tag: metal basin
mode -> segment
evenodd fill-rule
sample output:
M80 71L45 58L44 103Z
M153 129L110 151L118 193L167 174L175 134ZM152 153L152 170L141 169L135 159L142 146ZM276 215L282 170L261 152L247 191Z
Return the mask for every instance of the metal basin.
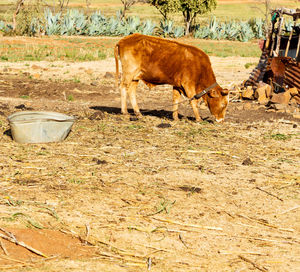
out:
M66 138L70 131L75 120L74 116L70 116L63 114L55 112L37 111L25 111L14 113L7 117L10 124L12 137L16 142L23 143L38 143L57 142L62 141Z

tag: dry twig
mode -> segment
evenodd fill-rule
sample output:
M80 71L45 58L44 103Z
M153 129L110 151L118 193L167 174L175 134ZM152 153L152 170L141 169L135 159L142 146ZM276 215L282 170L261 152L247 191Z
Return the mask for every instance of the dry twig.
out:
M283 199L282 199L275 195L271 193L269 193L269 192L265 190L260 188L261 187L256 186L255 188L273 197L274 197L279 200L283 202Z
M11 261L20 263L27 266L31 266L34 264L27 263L20 260L19 260L12 258L6 256L0 255L0 258Z
M243 255L238 255L238 257L242 260L251 264L257 269L261 271L266 272L269 270L264 267L261 267L251 260L242 256Z
M224 230L220 227L203 226L199 225L191 224L187 224L171 220L158 218L152 218L158 221L174 224L183 226L187 227L202 228L200 229L216 230L221 231Z
M34 253L38 255L43 257L48 258L46 255L38 250L37 250L21 241L19 241L14 237L12 233L10 234L12 235L7 236L0 233L0 238L2 238L6 240L16 244L17 245L21 246ZM1 230L3 230L2 228ZM7 232L6 230L5 232Z
M0 246L2 249L5 255L9 255L4 245L0 239Z

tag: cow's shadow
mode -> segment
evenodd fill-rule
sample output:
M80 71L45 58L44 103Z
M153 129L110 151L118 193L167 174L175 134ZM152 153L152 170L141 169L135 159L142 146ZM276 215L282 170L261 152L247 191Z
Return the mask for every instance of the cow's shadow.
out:
M173 120L172 113L172 111L160 110L156 110L140 109L142 115L145 116L152 116L160 118L168 119L169 120ZM91 109L98 111L105 112L110 114L114 114L121 115L121 109L117 107L97 106L92 106ZM184 119L184 118L195 122L195 118L190 116L186 116L179 114L178 113L178 118L180 119ZM208 117L202 118L204 122L205 121L211 123L213 123L213 121ZM135 116L135 115L132 109L128 109L128 111L130 115Z

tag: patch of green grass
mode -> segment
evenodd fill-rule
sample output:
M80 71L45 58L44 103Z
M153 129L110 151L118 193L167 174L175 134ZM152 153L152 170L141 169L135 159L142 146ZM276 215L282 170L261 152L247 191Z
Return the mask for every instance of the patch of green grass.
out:
M247 69L250 68L252 66L257 65L257 63L247 63L243 66Z
M127 129L133 130L136 129L140 129L144 127L140 125L137 125L133 124L128 126L127 125Z
M74 77L72 81L75 83L80 83L80 78L76 77Z
M292 136L290 135L288 135L280 133L276 133L274 134L270 134L266 136L266 138L275 139L273 140L283 141L290 140Z
M77 184L83 184L84 182L85 181L76 178L73 178L68 180L70 182L68 183Z
M25 99L29 99L30 98L29 95L21 95L20 98Z
M74 101L74 98L72 94L71 94L67 96L67 100L70 101ZM80 82L80 81L79 80L79 82Z

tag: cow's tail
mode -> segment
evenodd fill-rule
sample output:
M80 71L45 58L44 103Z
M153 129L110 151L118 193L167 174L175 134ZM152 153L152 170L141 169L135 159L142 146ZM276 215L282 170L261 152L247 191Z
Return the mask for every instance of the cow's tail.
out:
M115 80L115 85L118 90L119 87L119 60L118 62L119 54L119 47L117 43L114 49L114 54L116 67Z

